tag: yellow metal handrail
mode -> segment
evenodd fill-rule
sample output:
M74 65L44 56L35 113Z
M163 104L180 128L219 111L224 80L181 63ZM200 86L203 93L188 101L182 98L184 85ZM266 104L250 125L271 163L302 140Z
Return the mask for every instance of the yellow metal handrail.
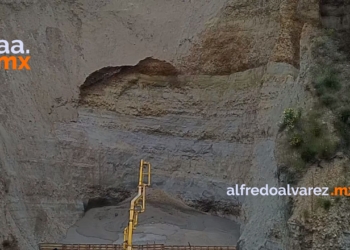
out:
M69 244L47 243L39 243L39 250L50 250L54 249L61 250L123 250L123 247L121 245L111 244ZM177 246L158 244L149 244L145 245L132 245L133 250L236 250L236 247L232 246L193 246L189 245L183 246Z
M150 163L141 160L139 174L138 193L132 200L130 206L129 219L128 226L124 230L124 239L123 246L124 250L132 250L132 243L133 231L138 223L138 214L145 211L145 194L146 186L150 186L151 180L151 167ZM147 177L146 182L144 182L144 178L145 174Z

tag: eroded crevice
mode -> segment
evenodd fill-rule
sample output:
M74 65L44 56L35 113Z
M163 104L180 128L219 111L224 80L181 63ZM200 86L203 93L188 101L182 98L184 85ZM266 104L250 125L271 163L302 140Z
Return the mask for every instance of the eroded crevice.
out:
M152 76L152 75L165 76L174 76L178 75L178 71L173 65L168 62L155 59L151 57L147 57L134 66L129 65L112 67L112 66L102 68L94 72L87 77L85 81L81 87L81 89L85 89L93 85L99 84L104 82L111 78L111 77L115 77L119 75L136 74L142 74Z
M185 202L189 205L189 206L194 208L197 210L219 216L233 216L238 219L240 215L241 217L242 210L242 206L241 202L237 201L232 202L218 201L213 200L215 199L210 199L203 197L198 197L198 199Z
M95 85L101 83L102 83L107 80L111 77L117 74L121 71L123 67L105 67L103 68L98 70L94 72L88 76L83 84L80 88L83 90L93 85Z
M131 73L148 75L149 76L176 76L180 73L178 71L171 63L152 58L153 57L149 57L142 60L136 65L134 66L129 66L123 67L123 69L122 73L131 74Z
M164 87L176 88L181 85L178 79L179 72L173 65L168 62L148 57L134 66L130 66L106 67L96 71L88 76L86 80L80 88L80 96L79 105L97 108L101 107L107 110L116 111L116 107L115 103L118 98L130 89L135 88Z
M103 207L108 206L114 206L125 200L131 196L131 192L129 190L120 187L118 188L109 187L109 188L99 186L95 186L90 188L92 189L86 195L86 197L83 203L84 207L84 211L85 213L89 210L93 208Z

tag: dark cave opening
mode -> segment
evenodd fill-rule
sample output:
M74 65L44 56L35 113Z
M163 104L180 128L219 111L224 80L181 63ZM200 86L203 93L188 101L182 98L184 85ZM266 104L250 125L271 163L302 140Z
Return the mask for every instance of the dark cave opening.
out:
M114 206L125 200L131 196L131 192L123 188L108 188L108 189L101 191L103 192L99 191L95 196L87 198L83 203L84 209L84 213L85 213L91 209L96 208L108 206ZM99 188L96 189L100 190Z

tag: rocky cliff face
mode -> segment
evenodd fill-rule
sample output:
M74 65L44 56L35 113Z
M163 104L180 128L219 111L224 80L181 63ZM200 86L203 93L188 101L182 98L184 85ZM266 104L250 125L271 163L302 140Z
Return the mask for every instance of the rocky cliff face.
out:
M224 207L241 205L242 235L239 243L240 249L283 249L288 237L285 222L285 201L277 197L250 197L233 199L226 196L226 187L239 183L250 185L277 185L274 151L278 122L283 109L297 103L302 104L305 98L303 83L308 81L309 45L318 20L318 1L302 0L272 1L257 0L247 1L164 1L152 0L142 3L138 1L48 1L34 0L21 3L5 3L0 5L2 35L7 40L21 39L31 51L31 71L1 71L0 114L0 165L2 173L0 180L0 194L1 202L0 227L3 235L16 234L23 249L37 249L38 241L57 241L82 214L84 198L89 198L97 189L116 188L128 189L135 186L137 168L140 158L148 159L153 165L154 186L162 189L193 205L199 200L223 201ZM271 235L274 227L280 232L274 239Z
M349 11L350 5L348 1L342 0L331 1L329 0L324 0L320 2L320 12L322 19L322 23L325 27L343 31L346 31L350 29L350 16Z

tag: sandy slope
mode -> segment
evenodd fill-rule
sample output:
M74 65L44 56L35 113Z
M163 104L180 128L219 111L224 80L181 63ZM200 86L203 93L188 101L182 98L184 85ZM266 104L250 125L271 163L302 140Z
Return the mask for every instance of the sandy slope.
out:
M151 193L147 198L146 211L139 216L140 222L134 234L134 244L161 243L172 245L186 245L189 243L192 245L235 245L239 236L239 226L233 221L215 216L205 214L197 211L189 207L174 199L170 198L161 192ZM123 242L123 231L128 219L129 200L117 206L97 208L92 209L87 212L84 217L68 230L66 237L61 241L65 243L115 243L119 244Z

